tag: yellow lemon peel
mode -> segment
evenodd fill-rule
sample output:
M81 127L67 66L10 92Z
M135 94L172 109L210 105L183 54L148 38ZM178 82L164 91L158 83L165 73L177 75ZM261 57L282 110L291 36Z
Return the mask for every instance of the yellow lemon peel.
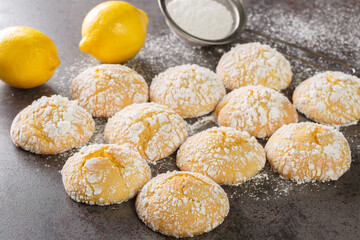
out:
M145 42L147 25L148 25L148 18L145 12L126 2L120 1L107 1L96 6L88 13L83 22L82 29L82 39L80 42L79 47L81 51L88 53L100 61L107 63L119 63L124 62L134 57L141 49Z
M31 88L39 86L49 80L52 76L56 68L60 63L54 42L47 36L39 31L29 27L19 26L6 28L0 31L0 79L11 86L19 88Z

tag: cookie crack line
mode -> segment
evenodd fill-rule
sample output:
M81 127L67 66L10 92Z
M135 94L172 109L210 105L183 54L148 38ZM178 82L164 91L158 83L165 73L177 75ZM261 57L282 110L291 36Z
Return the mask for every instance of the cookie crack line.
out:
M110 161L111 165L117 168L119 172L121 178L123 178L122 170L126 168L125 167L119 163L114 161L114 160L113 156L109 153L106 153L106 152L110 147L111 146L106 146L101 149L94 152L85 157L82 162L81 167L82 168L83 168L88 160L101 157L101 158L108 159L106 160Z

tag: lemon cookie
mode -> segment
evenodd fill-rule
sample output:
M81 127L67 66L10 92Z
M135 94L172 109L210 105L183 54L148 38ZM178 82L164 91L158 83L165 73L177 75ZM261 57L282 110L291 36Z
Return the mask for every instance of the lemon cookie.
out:
M189 237L210 231L222 223L229 210L229 202L225 191L211 179L198 173L184 172L179 172L175 171L159 175L148 182L139 193L136 200L136 210L139 217L145 224L153 230L169 236L180 237Z
M221 126L232 127L242 131L246 131L258 138L263 138L271 136L275 131L283 125L286 124L297 122L298 116L295 108L285 96L275 90L261 86L246 86L232 91L221 100L215 111L218 118L218 124Z
M15 145L33 153L42 154L56 154L84 144L89 140L93 133L95 127L95 123L90 114L84 109L77 105L77 101L71 101L67 98L57 95L49 97L44 96L37 100L17 114L12 123L10 131L11 137Z
M119 65L104 64L90 68L79 74L73 81L71 87L71 97L78 100L79 105L84 108L95 117L110 117L128 105L135 103L140 103L147 102L149 93L148 87L143 77L133 70L125 66Z
M323 181L336 180L346 172L350 168L351 156L349 145L342 133L331 127L309 122L303 122L286 125L279 129L268 141L265 147L267 158L270 164L280 175L284 177L300 183L318 180Z
M292 72L290 63L281 53L267 45L264 45L257 42L255 43L250 43L238 45L222 56L218 64L216 71L218 75L223 82L226 88L231 90L248 85L262 85L277 90L285 89L290 84L292 77Z
M103 144L99 145L91 145L83 148L67 160L61 172L64 186L67 193L75 201L89 204L106 205L123 202L135 196L139 190L151 177L151 171L145 160L141 157L139 153L124 145L110 145Z
M206 175L219 184L236 184L244 182L256 174L264 167L266 160L265 153L263 147L259 144L255 138L250 136L247 132L242 132L233 128L221 127L215 127L199 133L187 139L177 152L177 166L182 170L200 173Z
M206 68L195 65L182 65L167 69L165 72L161 73L153 79L150 88L150 97L151 101L168 106L183 117L187 118L200 116L208 113L214 110L219 100L226 94L225 89L221 81L214 72Z
M335 72L327 71L314 76L301 83L295 90L293 96L293 100L295 107L309 118L318 122L334 125L346 125L356 123L360 118L360 78L340 72Z
M126 107L111 118L106 125L105 130L105 139L110 143L119 144L128 143L138 150L142 156L149 161L155 161L166 157L172 153L185 141L187 134L186 122L177 113L165 106L154 103L144 103L140 104L134 104Z

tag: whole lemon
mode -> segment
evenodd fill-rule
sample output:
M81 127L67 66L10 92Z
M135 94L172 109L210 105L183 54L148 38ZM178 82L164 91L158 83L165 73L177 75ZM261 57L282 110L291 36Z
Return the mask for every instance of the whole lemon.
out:
M83 22L82 29L82 39L79 46L82 51L90 54L100 61L107 63L118 63L126 61L134 57L140 50L145 42L148 19L146 13L143 11L126 2L120 1L107 1L96 6L88 13Z
M19 88L31 88L39 86L51 78L56 68L60 63L55 45L49 37L39 31L29 27L19 26L6 28L0 31L0 79L11 86Z

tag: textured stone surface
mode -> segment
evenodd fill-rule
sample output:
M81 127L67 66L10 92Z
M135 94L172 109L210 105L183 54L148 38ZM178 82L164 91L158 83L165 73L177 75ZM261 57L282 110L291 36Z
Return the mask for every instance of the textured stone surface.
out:
M11 141L9 131L12 120L18 112L39 97L56 93L69 97L71 80L85 68L100 64L77 48L81 37L81 23L87 12L100 1L90 0L57 1L53 0L1 0L0 5L0 28L16 25L26 25L40 30L54 40L62 63L49 82L35 89L19 90L0 83L0 217L0 239L168 239L162 235L151 231L138 218L135 212L134 199L120 205L103 207L89 206L72 201L64 191L59 171L64 163L76 150L53 156L42 156L28 153L14 146ZM195 239L360 239L360 124L353 126L339 128L350 142L353 160L350 170L335 182L308 184L301 185L282 179L267 166L259 176L237 187L224 187L230 198L230 212L224 223L214 230ZM278 49L285 54L292 64L294 75L292 85L283 91L289 98L299 83L312 75L325 69L338 70L359 75L360 51L359 29L360 17L360 2L356 0L339 1L335 0L297 1L293 0L256 0L246 2L249 14L247 29L238 42L260 41ZM183 43L172 35L168 29L155 0L129 1L147 12L150 20L147 44L137 57L125 64L142 73L149 84L153 76L171 66L187 63L194 63L214 69L222 53L230 49L232 45L197 49ZM173 155L152 167L154 174L176 169ZM103 143L103 131L106 119L96 119L96 133L90 142ZM187 119L196 131L214 125L211 117L199 118L205 123L198 125L199 119ZM301 114L300 121L307 120Z

